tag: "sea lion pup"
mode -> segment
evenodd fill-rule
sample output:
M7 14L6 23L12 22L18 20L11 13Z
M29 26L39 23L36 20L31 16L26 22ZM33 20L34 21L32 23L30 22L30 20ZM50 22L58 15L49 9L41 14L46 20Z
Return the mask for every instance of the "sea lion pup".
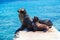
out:
M36 31L44 31L45 32L49 30L49 27L47 25L38 23L37 21L36 23L37 27Z
M36 16L34 16L33 22L39 22L40 24L44 24L48 26L50 29L52 27L53 23L52 24L51 20L41 20Z
M49 20L39 20L39 18L35 16L34 17L33 21L36 25L35 30L38 31L44 31L45 32L49 30L52 26L53 25L51 21Z

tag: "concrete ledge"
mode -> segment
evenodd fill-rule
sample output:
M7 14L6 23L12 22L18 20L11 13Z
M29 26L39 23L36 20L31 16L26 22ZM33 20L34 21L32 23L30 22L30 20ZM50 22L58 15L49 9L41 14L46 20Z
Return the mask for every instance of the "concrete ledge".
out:
M17 33L15 38L13 39L16 40L60 40L60 32L58 32L53 26L49 31L45 32L40 31L32 32L21 31Z

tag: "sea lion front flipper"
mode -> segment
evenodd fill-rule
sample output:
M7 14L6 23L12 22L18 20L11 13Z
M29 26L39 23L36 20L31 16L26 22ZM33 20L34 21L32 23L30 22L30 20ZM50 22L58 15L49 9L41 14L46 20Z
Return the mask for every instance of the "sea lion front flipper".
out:
M17 30L16 30L15 34L20 31L24 30L26 27L26 26L22 24L22 26Z

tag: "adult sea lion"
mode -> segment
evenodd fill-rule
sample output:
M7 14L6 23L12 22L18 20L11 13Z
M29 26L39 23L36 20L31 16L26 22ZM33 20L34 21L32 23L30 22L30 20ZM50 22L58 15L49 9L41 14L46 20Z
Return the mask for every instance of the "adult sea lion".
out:
M34 30L33 27L35 26L32 19L28 16L26 10L24 9L20 9L19 11L18 9L19 17L20 21L21 19L22 25L16 32L17 33L19 31L21 31L25 29L26 27L29 31L33 31Z

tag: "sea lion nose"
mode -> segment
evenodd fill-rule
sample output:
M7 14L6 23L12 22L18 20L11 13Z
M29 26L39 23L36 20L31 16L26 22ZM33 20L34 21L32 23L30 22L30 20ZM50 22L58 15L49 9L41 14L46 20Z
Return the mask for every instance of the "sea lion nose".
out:
M20 9L16 12L24 12L26 10L22 8L23 9Z

